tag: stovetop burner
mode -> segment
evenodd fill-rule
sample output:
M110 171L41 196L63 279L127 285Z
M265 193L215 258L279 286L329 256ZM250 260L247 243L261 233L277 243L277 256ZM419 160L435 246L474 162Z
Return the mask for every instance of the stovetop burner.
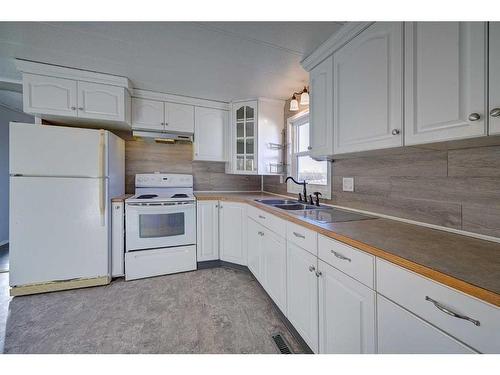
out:
M186 198L189 196L186 194L175 194L170 198Z
M150 199L158 197L158 195L154 194L143 194L145 195L141 195L136 198L138 199Z

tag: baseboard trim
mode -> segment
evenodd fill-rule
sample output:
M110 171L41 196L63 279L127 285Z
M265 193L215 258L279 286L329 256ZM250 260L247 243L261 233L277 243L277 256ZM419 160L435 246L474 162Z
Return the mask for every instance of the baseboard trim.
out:
M245 266L225 261L219 260L214 260L210 261L206 261L198 262L198 270L215 268L224 267L238 270L247 272L250 274L257 284L270 300L273 307L278 314L280 318L290 333L297 341L303 350L307 354L314 354L314 353L291 323L286 317L279 307L272 299L271 297L255 277L247 266Z

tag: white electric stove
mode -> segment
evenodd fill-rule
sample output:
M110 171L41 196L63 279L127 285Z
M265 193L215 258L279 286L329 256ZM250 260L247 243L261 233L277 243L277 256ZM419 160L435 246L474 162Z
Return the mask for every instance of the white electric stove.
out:
M153 173L154 174L137 174L135 178L136 187L135 195L125 201L126 223L126 230L125 279L129 280L192 270L196 269L196 200L193 194L193 175Z

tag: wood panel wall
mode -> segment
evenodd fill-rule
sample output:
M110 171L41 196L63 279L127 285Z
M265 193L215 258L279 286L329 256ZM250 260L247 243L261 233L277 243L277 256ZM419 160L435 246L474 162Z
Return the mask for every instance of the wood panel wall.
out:
M261 191L261 176L253 176L229 175L225 174L225 163L221 162L192 161L193 145L188 143L177 143L173 144L159 143L142 139L134 139L126 134L117 133L126 141L125 154L126 193L135 193L135 173L150 173L154 172L194 174L194 189L200 191Z
M332 198L328 203L380 213L423 222L492 236L500 237L500 146L486 146L482 147L472 147L453 150L436 150L405 148L400 154L369 156L337 160L332 165ZM280 184L278 176L264 176L264 190L287 195L286 184ZM342 177L354 177L355 192L342 192Z

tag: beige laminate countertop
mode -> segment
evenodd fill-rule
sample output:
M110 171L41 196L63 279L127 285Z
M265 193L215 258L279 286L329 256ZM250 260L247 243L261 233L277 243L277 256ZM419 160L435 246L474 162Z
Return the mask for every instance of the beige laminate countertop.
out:
M126 199L133 196L133 194L126 194L116 197L114 197L110 200L113 202L122 202L126 200L124 199Z
M500 243L491 242L466 236L383 218L337 223L319 224L283 210L259 203L254 199L279 198L275 195L263 193L196 193L197 200L220 200L246 203L285 219L293 222L345 243L422 275L497 306L500 306Z

